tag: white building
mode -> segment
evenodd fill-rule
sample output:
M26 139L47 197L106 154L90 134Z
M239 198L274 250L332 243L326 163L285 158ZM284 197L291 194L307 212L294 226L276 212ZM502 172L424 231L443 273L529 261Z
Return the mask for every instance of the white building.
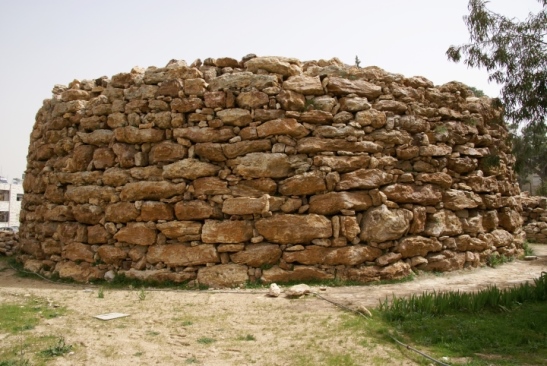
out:
M20 180L15 178L11 185L5 178L0 177L0 227L19 226L19 222L21 206L24 191Z

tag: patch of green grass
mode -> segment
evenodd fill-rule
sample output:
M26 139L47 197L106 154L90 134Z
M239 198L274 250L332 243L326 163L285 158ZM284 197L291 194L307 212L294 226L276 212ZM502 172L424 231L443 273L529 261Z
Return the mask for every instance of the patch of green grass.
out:
M494 268L498 267L500 265L511 262L513 259L512 257L508 257L504 255L501 255L497 253L494 253L489 256L487 260L486 264L491 267Z
M202 337L197 340L198 343L207 345L216 342L216 340L212 338L206 337Z
M104 289L101 285L101 287L99 287L98 292L98 298L102 299L103 297L104 299Z
M144 301L146 299L147 293L145 292L143 288L142 287L138 294L138 297L140 301Z
M0 304L0 331L13 334L34 328L39 322L41 317L44 318L54 318L65 313L67 309L61 308L55 308L51 307L42 299L33 298L27 300L21 304Z
M547 272L531 284L527 283L511 289L500 290L494 287L470 294L456 292L442 293L428 293L404 299L394 299L390 302L386 301L380 305L379 314L388 328L383 330L385 336L391 326L397 332L395 336L404 342L422 350L426 349L433 354L451 357L465 357L470 359L469 365L491 365L494 358L497 365L546 364L547 356Z
M524 256L533 256L534 254L533 249L528 245L531 244L527 241L526 240L523 244L524 254Z
M190 357L185 360L185 364L190 364L199 363L198 359L194 357Z
M256 337L250 334L245 335L247 336L240 336L236 339L239 341L255 341L256 339Z

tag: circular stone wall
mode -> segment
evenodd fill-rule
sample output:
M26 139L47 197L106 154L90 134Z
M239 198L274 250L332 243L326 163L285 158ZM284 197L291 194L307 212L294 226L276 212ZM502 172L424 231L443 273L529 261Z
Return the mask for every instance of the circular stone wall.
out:
M409 78L374 67L348 67L336 59L305 62L286 57L249 57L239 61L229 58L198 60L189 66L183 61L172 61L164 68L149 67L94 80L73 81L68 87L57 85L38 113L30 141L21 218L19 258L28 270L83 281L103 278L107 271L138 279L183 282L213 286L234 286L250 281L272 282L338 279L364 282L405 277L413 270L448 271L482 264L492 255L517 256L522 244L519 191L501 112L487 97L477 98L466 85L455 82L436 87L424 77Z

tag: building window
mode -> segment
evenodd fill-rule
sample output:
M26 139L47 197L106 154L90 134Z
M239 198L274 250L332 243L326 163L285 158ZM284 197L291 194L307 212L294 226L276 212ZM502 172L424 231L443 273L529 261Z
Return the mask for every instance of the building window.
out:
M0 201L9 201L9 191L7 190L0 190Z
M0 222L8 222L9 220L9 212L7 212L3 211L5 212L0 212Z
M23 197L23 194L17 194L16 199L18 201L22 201Z

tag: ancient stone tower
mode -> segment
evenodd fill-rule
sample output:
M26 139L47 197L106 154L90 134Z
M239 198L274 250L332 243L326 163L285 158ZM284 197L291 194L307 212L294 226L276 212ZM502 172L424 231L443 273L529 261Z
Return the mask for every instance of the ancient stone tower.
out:
M255 57L251 55L240 61L230 58L198 60L191 65L173 60L164 68L149 67L94 80L74 81L67 87L58 85L38 113L31 137L25 182L19 257L27 269L83 281L101 278L108 272L141 279L186 281L213 286L234 286L248 281L281 282L290 280L329 279L369 281L407 276L413 269L445 271L483 264L491 254L517 255L522 243L519 193L500 109L489 98L476 98L466 85L455 82L436 87L424 77L406 77L374 67L360 68L346 66L336 59L304 62L286 57Z

